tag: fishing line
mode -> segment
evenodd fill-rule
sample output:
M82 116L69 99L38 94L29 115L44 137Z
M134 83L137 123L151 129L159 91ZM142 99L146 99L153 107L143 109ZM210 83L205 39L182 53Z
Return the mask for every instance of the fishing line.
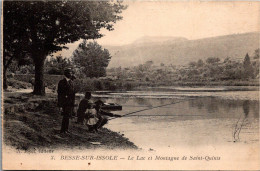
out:
M243 126L244 126L244 123L247 118L244 118L239 129L238 134L238 141L240 139L239 136Z
M128 113L121 116L121 117L119 118L124 117L128 115L134 114L140 112L153 109L158 108L165 106L171 105L186 101L193 100L193 98L189 99L187 99L175 102L168 104L161 105L153 107L140 110ZM107 120L112 120L120 117L115 117L117 118L111 118Z
M244 126L244 123L247 118L246 117L243 119L241 124L239 128L238 125L238 121L239 123L241 116L236 124L235 130L234 133L234 142L235 142L241 138L239 136L243 126ZM236 136L237 133L237 138Z
M240 116L235 125L234 134L233 133L234 142L236 142L237 141L236 136L236 134L238 130L238 124L242 116L242 114L240 114Z
M237 122L236 123L234 133L233 135L234 139L234 143L235 142L240 139L239 135L240 137L240 133L242 129L242 128L244 125L244 123L247 118L248 117L243 118L243 120L241 122L240 126L238 126L239 121L240 121L243 114L241 114Z

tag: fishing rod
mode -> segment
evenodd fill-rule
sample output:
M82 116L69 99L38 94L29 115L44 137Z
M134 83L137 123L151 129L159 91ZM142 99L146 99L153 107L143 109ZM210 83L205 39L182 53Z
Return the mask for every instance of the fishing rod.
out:
M123 105L123 107L152 107L152 105Z
M137 117L142 116L206 116L204 115L194 115L196 114L192 115L193 114L189 115L185 114L187 115L173 115L169 114L167 115L153 114L149 115L151 114L146 114L148 115L136 115L124 116L126 117L139 116Z
M150 105L151 106L146 105L148 106L136 105L123 105L123 107L141 107L139 108L144 107L153 107ZM170 107L161 107L164 108L172 108Z
M189 99L181 100L179 101L167 104L157 106L153 107L140 110L128 113L121 116L120 118L123 117L137 113L144 111L153 109L158 108L165 106L171 105L186 101L193 100L193 98ZM111 118L107 120L112 120L118 118L117 116L116 118Z

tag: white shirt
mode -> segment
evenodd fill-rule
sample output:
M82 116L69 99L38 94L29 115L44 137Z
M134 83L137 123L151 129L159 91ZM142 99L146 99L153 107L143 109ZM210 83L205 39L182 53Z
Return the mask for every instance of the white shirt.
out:
M65 78L67 81L68 83L70 79L66 77Z

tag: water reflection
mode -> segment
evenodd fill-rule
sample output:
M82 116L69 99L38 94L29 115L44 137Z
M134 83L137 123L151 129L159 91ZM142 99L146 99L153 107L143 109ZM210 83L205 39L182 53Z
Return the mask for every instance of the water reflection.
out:
M153 106L151 101L149 99L145 98L134 98L133 101L137 104L142 106L142 105L146 106L151 107Z
M137 114L144 115L157 114L158 116L163 115L170 115L174 116L179 115L185 116L186 115L203 115L204 117L199 119L222 118L239 118L241 114L246 114L250 117L255 118L260 118L258 113L259 109L259 105L258 101L246 100L234 100L222 99L211 97L205 97L207 98L188 99L184 100L174 99L165 99L133 98L107 98L103 101L117 103L123 106L123 110L116 113L120 114L124 114L142 109L149 108L181 101L181 103L179 103L162 107L145 111ZM185 117L185 119L194 119L194 117ZM164 121L168 123L168 120Z
M259 106L258 91L244 91L210 92L149 92L143 91L141 92L135 92L99 94L106 103L117 103L123 106L123 110L113 112L122 115L144 109L150 109L125 117L119 118L109 121L106 127L114 131L125 133L123 134L141 148L163 147L185 145L191 146L216 145L226 145L235 144L232 142L245 143L259 143ZM176 103L158 108L150 108L171 103Z
M245 100L243 103L243 109L245 116L246 117L247 117L249 112L249 109L250 105L249 107L250 101L249 100Z
M259 109L259 105L258 101L248 100L232 100L215 98L211 97L212 98L199 98L195 100L190 101L189 104L189 108L196 108L202 110L203 108L207 110L208 113L219 113L218 116L219 116L224 112L221 110L224 110L225 114L223 114L228 116L228 115L232 114L232 110L236 109L237 111L242 105L243 107L243 112L247 114L248 116L249 112L249 109L252 109L252 115L251 117L259 118L259 113L258 115ZM242 112L241 110L240 114Z
M247 141L249 143L259 142L258 133L259 135L259 117L258 113L259 109L259 103L255 100L240 100L224 99L213 97L205 97L192 99L188 98L182 100L172 98L170 99L164 98L133 98L106 98L106 102L117 103L123 106L123 111L116 111L115 113L123 115L132 112L162 105L176 102L180 102L174 104L139 112L129 116L111 120L107 127L115 131L123 132L127 137L138 145L143 146L152 144L157 145L161 143L166 146L176 144L184 144L201 145L211 143L218 143L243 142ZM158 138L163 141L157 142Z

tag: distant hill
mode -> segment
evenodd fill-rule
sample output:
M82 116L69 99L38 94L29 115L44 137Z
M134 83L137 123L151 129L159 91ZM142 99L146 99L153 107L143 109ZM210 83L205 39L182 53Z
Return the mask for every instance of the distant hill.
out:
M151 60L155 63L163 63L167 64L171 63L175 65L183 65L187 64L192 61L196 61L199 59L205 59L209 57L218 57L222 59L229 57L236 59L243 59L246 53L253 54L255 49L259 48L259 39L260 33L256 32L252 33L238 34L231 35L214 37L195 40L189 40L185 38L179 37L144 37L135 41L134 43L128 45L120 46L103 46L111 52L112 58L109 67L116 67L120 66L125 67L138 65L144 63L149 60Z
M147 36L140 38L133 42L133 45L146 45L158 43L172 42L176 42L187 41L188 39L181 37L154 37Z

